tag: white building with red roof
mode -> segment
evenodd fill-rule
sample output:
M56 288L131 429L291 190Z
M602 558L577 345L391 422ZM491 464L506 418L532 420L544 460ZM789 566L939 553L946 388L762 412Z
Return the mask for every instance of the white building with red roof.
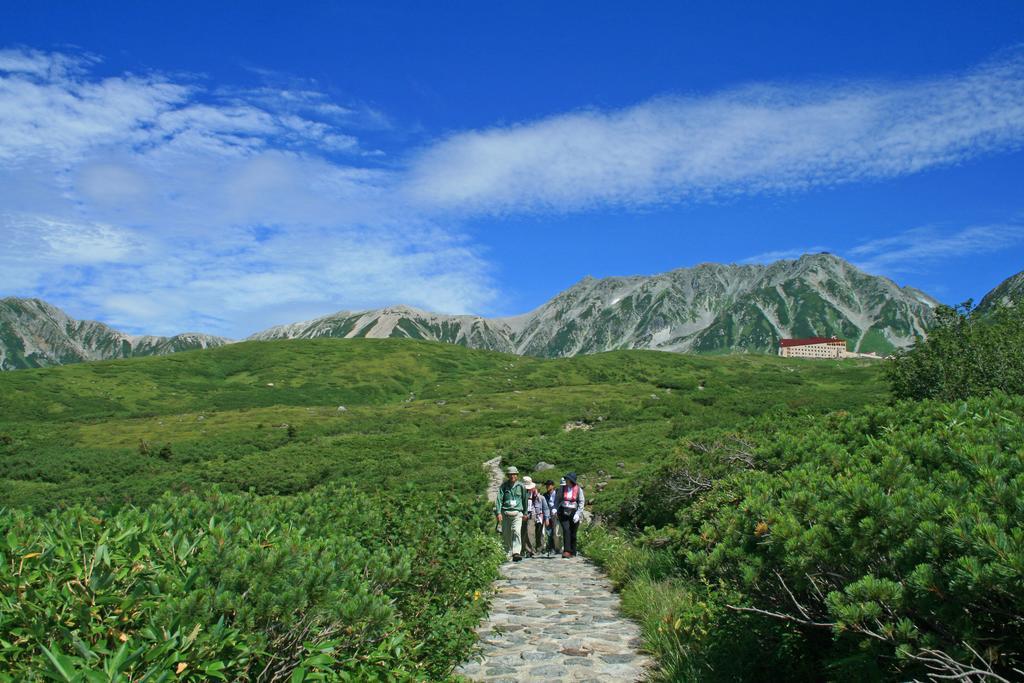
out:
M781 339L779 346L779 356L786 357L829 359L839 359L848 357L854 354L849 354L847 350L846 341L833 336L829 338L823 337L815 337L799 339Z

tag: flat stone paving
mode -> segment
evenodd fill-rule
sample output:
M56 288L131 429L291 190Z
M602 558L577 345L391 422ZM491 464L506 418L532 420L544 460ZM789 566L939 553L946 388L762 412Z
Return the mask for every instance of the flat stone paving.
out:
M641 681L653 661L638 652L641 643L639 626L619 614L619 598L612 592L610 583L595 565L584 559L534 558L502 565L502 578L495 583L496 593L489 617L478 629L480 644L479 655L454 671L472 680L516 683L525 680L568 681Z
M454 671L470 680L515 683L523 681L625 682L643 680L654 662L639 652L641 642L639 626L619 614L619 600L610 583L597 566L582 558L564 559L557 557L526 559L518 563L507 562L501 568L501 578L495 582L495 593L489 617L477 629L480 639L477 654ZM496 462L489 461L486 466L500 475Z

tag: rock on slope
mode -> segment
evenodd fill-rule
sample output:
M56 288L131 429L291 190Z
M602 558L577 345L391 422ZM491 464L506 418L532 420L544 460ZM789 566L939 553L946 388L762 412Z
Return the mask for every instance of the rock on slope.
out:
M817 254L766 265L734 265L704 264L653 276L586 278L536 310L517 317L500 319L432 314L403 306L362 312L343 312L307 322L271 328L250 339L307 338L321 336L354 337L409 337L455 343L480 348L547 357L569 356L623 348L710 352L775 350L779 338L836 335L850 340L850 350L886 352L911 345L918 337L924 336L938 302L916 289L900 287L886 278L866 274L844 260L829 254Z
M38 299L23 299L11 297L0 299L0 370L51 366L86 361L169 354L179 351L220 346L230 342L224 338L194 333L181 334L170 337L127 335L99 322L75 320L59 309Z

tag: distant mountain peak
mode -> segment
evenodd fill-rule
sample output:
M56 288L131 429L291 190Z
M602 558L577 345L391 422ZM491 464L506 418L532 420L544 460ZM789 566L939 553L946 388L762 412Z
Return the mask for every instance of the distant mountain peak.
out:
M220 346L231 342L224 338L198 333L185 333L169 337L129 335L96 321L73 319L60 309L38 298L6 297L0 300L0 370L50 366L86 361L169 354L179 351Z
M402 304L398 304L378 309L374 309L378 312L385 314L391 314L404 315L408 314L415 315L429 315L430 312L410 306ZM363 313L370 312L372 311L363 311Z
M900 286L885 277L871 275L832 253L824 252L763 264L723 264L706 262L650 276L585 277L531 312L502 318L440 314L401 304L360 311L343 311L310 320L272 327L249 337L253 340L330 337L407 338L431 340L511 353L549 357L578 355L617 349L650 349L681 352L772 352L781 338L838 337L848 340L851 351L889 352L910 346L926 335L939 302L918 289ZM41 299L0 298L0 366L4 369L161 353L226 344L226 339L188 332L172 337L131 337L94 321L76 321ZM1009 279L986 298L1003 295L1000 291L1024 291L1023 272Z
M1003 281L981 299L977 307L977 312L984 315L990 313L999 306L1008 304L1024 296L1024 270Z
M824 252L766 264L723 264L707 262L651 276L617 276L598 278L588 275L535 310L518 316L490 319L473 316L445 316L398 305L359 313L343 312L299 324L281 326L253 335L253 339L329 336L355 337L406 336L537 356L563 356L625 348L658 349L672 351L772 351L782 337L837 335L851 340L852 350L888 352L912 344L926 333L936 301L916 290L901 288L885 278L869 275L837 256Z

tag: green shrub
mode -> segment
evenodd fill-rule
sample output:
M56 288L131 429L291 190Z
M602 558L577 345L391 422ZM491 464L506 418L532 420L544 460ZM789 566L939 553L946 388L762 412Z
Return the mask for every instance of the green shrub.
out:
M638 545L601 527L589 527L583 541L587 556L602 565L622 592L622 610L640 624L646 648L656 657L659 667L653 676L657 681L752 680L815 680L814 661L803 652L797 639L786 637L785 629L728 609L727 604L743 596L721 584L715 585L679 575L675 554L669 549L659 549Z
M481 532L484 515L466 515L466 501L436 494L373 499L346 487L275 499L251 495L167 496L148 509L126 508L108 515L80 507L42 517L7 510L0 518L0 680L113 680L161 679L194 680L318 680L341 677L347 680L444 679L467 650L485 603L479 598L492 579L501 556L494 541Z
M323 340L238 344L206 352L0 374L0 431L13 439L0 449L0 506L16 507L0 521L4 567L0 576L0 668L10 678L31 680L35 672L121 670L126 677L257 678L290 674L371 680L385 677L443 680L468 651L499 556L488 511L475 511L486 477L479 463L497 454L527 471L542 459L580 474L594 511L603 514L645 492L632 484L636 474L655 470L711 425L723 439L756 414L789 415L880 400L887 394L877 363L812 363L762 356L703 357L636 351L543 361L409 340ZM670 612L701 625L699 603L712 604L677 575L676 549L641 546L609 563L630 597L629 576L664 583L665 599L685 589L695 606ZM99 568L115 577L109 585L87 584L83 566L102 547ZM563 425L580 419L593 429L563 432ZM587 552L599 553L599 543L584 536ZM711 649L691 647L685 661ZM156 457L165 443L174 457ZM216 486L226 493L197 495Z
M710 486L678 506L673 524L649 529L637 540L641 547L669 549L675 558L672 580L681 584L686 600L670 609L690 615L692 596L706 594L711 635L697 646L689 641L662 661L680 660L707 681L733 677L784 680L812 676L847 680L904 679L935 673L925 660L931 652L947 658L945 674L953 674L957 665L989 667L1006 677L1024 665L1024 531L1024 397L997 395L955 403L903 403L844 414L798 419L751 436L756 443L754 465L709 475ZM776 650L791 653L764 672L749 668ZM694 455L682 454L684 465Z
M986 312L971 311L969 301L954 308L942 306L936 310L936 322L926 341L918 343L911 350L898 352L886 365L886 372L895 397L905 399L923 399L958 400L987 394L997 390L1015 394L1024 393L1024 300L1012 306L1001 306Z

